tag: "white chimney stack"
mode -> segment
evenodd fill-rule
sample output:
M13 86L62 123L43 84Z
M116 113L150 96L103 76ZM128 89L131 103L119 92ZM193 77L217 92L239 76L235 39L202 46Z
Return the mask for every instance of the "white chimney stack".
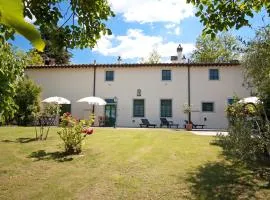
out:
M174 63L184 63L185 61L185 56L183 56L183 48L180 43L179 46L177 48L177 56L171 56L171 62Z

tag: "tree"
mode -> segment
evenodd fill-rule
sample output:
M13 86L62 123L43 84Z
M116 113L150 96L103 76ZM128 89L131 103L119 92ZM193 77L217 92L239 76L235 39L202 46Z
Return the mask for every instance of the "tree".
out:
M55 27L51 28L45 28L41 29L41 33L42 37L45 42L46 46L45 47L44 52L40 53L40 54L45 62L45 64L52 62L56 64L68 64L70 61L71 56L72 58L72 54L70 53L65 45L64 41L61 39L64 37L63 33L58 31L58 27Z
M250 26L250 24L246 17L254 17L254 12L258 12L265 8L270 17L270 1L266 0L238 0L234 1L222 0L187 0L188 3L191 3L196 6L198 10L195 15L199 17L204 26L203 33L206 34L211 34L212 38L214 38L216 34L220 31L226 31L234 27L238 29L244 26Z
M25 54L26 64L29 65L43 65L44 63L44 61L40 54L35 50L33 49L29 51Z
M18 83L18 85L14 99L15 103L18 107L16 111L15 118L19 126L20 125L27 125L31 124L34 120L35 117L40 110L40 98L41 88L38 86L31 80L26 77L23 77Z
M141 58L140 63L144 63L151 64L160 63L161 61L161 56L156 49L153 49L152 52L150 52L149 56L146 58Z
M196 50L194 50L191 56L192 60L196 62L229 62L233 60L239 59L239 46L240 46L235 37L232 36L228 34L222 34L217 37L213 39L208 35L202 35L197 38L196 45Z
M17 52L12 49L10 45L5 43L4 45L0 45L0 100L0 121L1 123L5 123L9 120L13 118L16 110L17 106L14 101L14 97L16 92L17 83L19 79L23 74L23 70L25 65L25 62Z
M94 47L97 41L101 36L101 34L111 34L111 30L106 27L105 22L107 20L114 15L110 8L107 0L97 0L93 1L87 0L68 0L70 1L62 0L45 0L41 1L37 0L23 0L24 4L24 8L23 17L27 17L30 19L36 19L34 25L39 27L41 31L45 29L59 27L55 30L61 35L61 41L63 42L63 46L67 48L79 48ZM61 7L63 7L63 4L67 5L65 10L61 11ZM13 34L9 33L5 39L9 39ZM0 5L4 4L7 1L3 0L0 0ZM0 30L7 30L7 27L0 27ZM16 0L17 3L21 0Z
M262 28L257 31L254 39L248 43L245 54L244 55L242 64L245 70L245 75L246 81L250 83L257 91L260 96L264 99L264 103L268 111L268 115L270 115L270 75L269 77L270 71L270 25L266 25L268 26Z

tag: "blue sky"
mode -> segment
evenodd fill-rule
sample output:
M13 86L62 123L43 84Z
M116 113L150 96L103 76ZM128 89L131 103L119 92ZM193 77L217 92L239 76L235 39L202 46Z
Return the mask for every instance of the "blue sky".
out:
M111 6L117 17L112 18L106 22L107 26L112 30L113 35L102 37L98 42L95 48L82 50L78 49L70 50L73 54L72 63L80 64L85 63L91 63L95 60L99 63L116 63L118 55L122 57L123 62L130 63L138 62L142 58L147 57L152 50L156 49L162 57L162 62L169 62L170 55L175 55L178 44L182 43L184 54L188 57L191 52L195 49L196 38L201 34L203 27L198 18L194 16L195 9L192 5L186 4L186 0L109 0ZM267 15L264 11L256 15L251 21L253 29L248 27L242 28L238 31L234 30L229 31L234 35L243 37L245 39L251 39L254 35L254 29L263 25L262 17ZM25 51L32 47L27 40L20 36L17 36L14 44ZM265 18L265 23L269 23L269 18Z

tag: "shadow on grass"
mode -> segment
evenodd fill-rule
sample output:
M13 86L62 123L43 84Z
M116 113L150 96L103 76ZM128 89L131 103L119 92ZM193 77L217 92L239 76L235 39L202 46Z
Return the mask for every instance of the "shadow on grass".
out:
M264 186L260 186L256 177L252 172L243 168L239 166L228 164L224 162L217 162L215 163L207 163L206 165L199 167L197 172L190 175L187 181L191 182L191 191L196 199L226 200L247 199L254 199L255 192Z
M32 158L36 159L35 160L35 161L46 160L54 160L58 162L62 162L71 161L74 159L65 153L63 152L47 152L44 150L38 150L40 151L33 152L27 157Z
M39 141L35 138L17 138L15 141L11 140L3 140L0 142L9 143L27 143L37 141Z

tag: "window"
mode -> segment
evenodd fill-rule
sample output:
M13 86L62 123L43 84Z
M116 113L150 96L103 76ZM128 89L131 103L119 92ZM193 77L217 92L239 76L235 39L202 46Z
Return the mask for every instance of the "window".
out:
M133 102L133 117L144 117L144 100L142 99L134 99Z
M159 116L164 117L172 117L172 100L170 99L163 99L162 101L161 99L161 104L160 111L161 115Z
M162 70L162 78L163 82L165 80L171 80L171 70Z
M202 112L214 112L214 103L212 102L203 102L202 105Z
M227 104L230 105L232 105L234 103L234 99L232 98L228 98L227 100Z
M114 71L106 71L105 78L106 81L114 81Z
M217 69L209 69L209 80L219 80L219 70Z

